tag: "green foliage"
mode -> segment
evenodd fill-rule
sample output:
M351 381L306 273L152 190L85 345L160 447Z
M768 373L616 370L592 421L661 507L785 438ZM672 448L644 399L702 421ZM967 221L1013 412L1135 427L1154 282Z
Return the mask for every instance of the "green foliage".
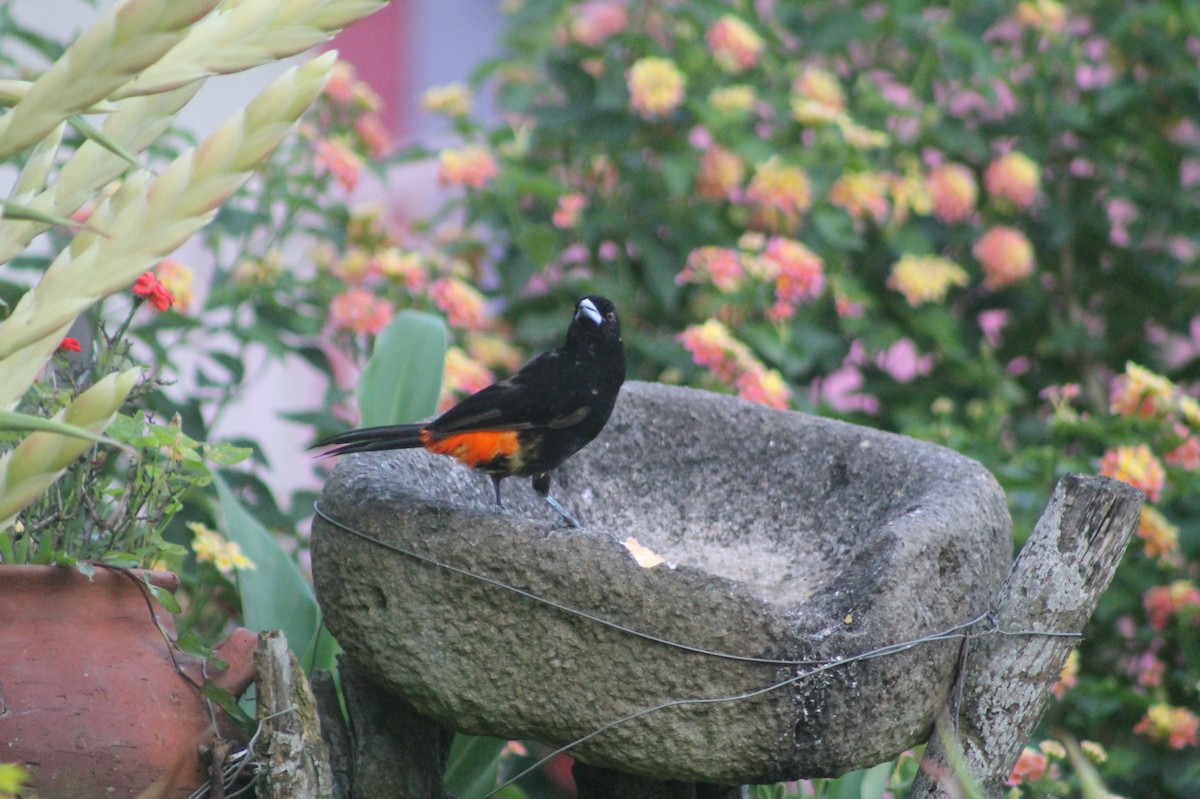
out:
M442 318L430 314L410 310L399 312L377 337L374 349L357 387L363 427L417 422L434 413L441 387L446 345L446 329Z

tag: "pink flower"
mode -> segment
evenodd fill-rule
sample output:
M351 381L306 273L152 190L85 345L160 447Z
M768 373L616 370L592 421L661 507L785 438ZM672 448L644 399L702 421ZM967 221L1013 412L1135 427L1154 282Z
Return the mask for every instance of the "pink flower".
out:
M1025 747L1020 756L1017 763L1005 784L1011 786L1016 786L1028 782L1037 782L1045 776L1049 763L1046 754L1036 749L1029 747Z
M573 228L579 223L582 211L587 206L587 197L580 193L572 193L560 197L556 209L552 215L552 224L561 229Z
M628 13L624 3L611 0L593 0L578 5L573 9L569 27L569 34L574 41L589 47L598 47L608 39L624 30L628 22Z
M933 355L920 356L915 343L910 338L902 338L875 356L875 362L880 368L898 382L907 383L920 376L928 375L933 369Z
M394 309L392 302L377 297L369 291L361 288L352 288L347 291L334 297L330 302L329 313L329 324L336 331L343 331L361 335L378 335L392 318Z
M627 81L632 109L645 120L654 120L669 116L685 99L686 78L671 59L651 56L641 58L632 65L627 74Z
M357 119L354 124L355 130L366 146L372 157L377 160L383 157L392 144L392 135L377 114L365 114Z
M999 347L1002 343L1002 332L1009 322L1010 316L1009 311L1001 309L993 309L980 312L977 319L986 341L993 347Z
M339 140L330 139L317 142L317 162L327 174L332 174L346 192L351 192L357 187L362 167L362 160L352 150Z
M696 364L707 368L725 383L734 383L740 374L753 368L759 364L747 346L735 338L724 324L715 319L710 319L700 325L690 325L677 338L691 354Z
M1166 744L1171 748L1176 750L1198 745L1198 730L1200 730L1200 717L1186 708L1172 706L1165 703L1159 703L1150 707L1145 715L1132 730L1136 733L1144 734L1153 741Z
M1040 169L1037 163L1022 153L1013 151L995 160L987 167L984 177L985 186L989 196L1000 203L1008 203L1020 210L1028 209L1036 200L1040 191Z
M479 330L486 326L488 318L484 296L475 288L456 278L445 278L434 282L429 288L429 295L441 311L446 314L451 325L469 330Z
M740 253L734 249L709 246L696 249L689 255L684 268L676 277L676 282L681 283L689 282L699 283L707 279L721 292L725 293L737 290L745 277L745 270Z
M993 290L1002 288L1018 282L1031 274L1034 268L1034 254L1032 246L1025 234L1018 229L1006 226L996 226L989 229L976 243L973 248L973 254L982 265L986 276L985 285Z
M731 14L727 14L714 23L707 32L706 40L715 62L722 70L734 74L740 73L755 66L762 52L764 44L762 38L743 20Z
M819 296L824 286L824 265L822 260L801 243L784 237L777 236L770 238L762 257L764 263L775 277L775 292L777 301L793 307L800 302L813 299Z
M499 166L491 153L481 147L471 146L461 149L448 149L441 152L439 157L438 180L442 185L456 187L482 188L492 181L499 173Z
M845 364L840 368L831 373L824 378L813 383L812 392L814 404L822 401L839 412L861 412L871 415L877 414L881 408L877 396L858 392L865 385L865 378L861 370L855 365Z
M1131 242L1128 225L1138 217L1137 207L1129 199L1117 197L1110 200L1106 206L1106 211L1110 225L1110 242L1119 247L1128 247Z
M927 178L926 187L932 201L935 215L944 222L953 223L965 220L974 210L978 195L978 187L974 176L970 169L963 165L955 163L947 163L935 167Z
M741 157L727 149L714 145L704 152L697 177L697 193L702 197L715 200L725 200L732 199L741 186L745 177L746 167Z

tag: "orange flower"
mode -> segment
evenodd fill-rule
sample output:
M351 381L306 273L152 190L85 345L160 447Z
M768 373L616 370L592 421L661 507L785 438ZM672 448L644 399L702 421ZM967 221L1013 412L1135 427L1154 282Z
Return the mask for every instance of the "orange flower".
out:
M1033 29L1045 33L1061 33L1067 30L1067 16L1066 11L1062 4L1056 0L1022 0L1017 7L1015 17L1020 26Z
M963 221L973 212L978 196L978 186L971 170L962 164L948 163L935 167L927 177L926 186L931 198L935 215L944 222L953 223Z
M1127 362L1125 373L1119 376L1113 381L1110 400L1110 412L1126 416L1135 416L1143 418L1152 418L1166 413L1175 405L1176 387L1169 379L1131 362Z
M945 258L931 255L921 256L906 254L894 265L887 283L888 287L900 292L905 298L909 305L914 307L928 301L941 302L952 287L967 285L968 275L960 266Z
M740 188L745 176L745 164L739 155L719 146L712 146L704 152L697 177L697 192L700 196L714 200L728 200Z
M317 163L324 169L327 174L331 174L335 177L346 192L351 192L357 187L362 167L362 159L340 140L328 139L319 142L317 146Z
M812 192L810 179L802 168L783 165L776 155L756 167L755 174L746 192L746 196L753 209L753 225L775 233L790 233L797 227L803 214L808 211L812 203Z
M356 80L356 73L354 65L348 61L338 60L331 67L328 79L324 88L324 94L337 104L348 106L353 103Z
M1153 741L1166 744L1171 748L1176 750L1198 745L1198 730L1200 730L1200 717L1186 708L1172 706L1165 703L1158 703L1150 707L1143 718L1133 728L1134 732L1146 735Z
M1040 170L1036 162L1020 152L1011 152L992 162L985 171L984 182L989 196L1001 203L1008 203L1022 210L1029 208L1037 198L1040 190Z
M330 302L329 313L329 324L336 331L343 331L363 335L378 335L392 318L394 309L391 302L377 297L369 291L361 288L352 288L347 291L334 297Z
M683 101L685 96L686 78L671 59L659 57L644 57L634 63L626 75L633 110L646 120L659 119L672 113Z
M77 338L68 336L61 341L58 349L71 352L82 352L82 346Z
M973 254L982 265L986 276L985 285L993 290L1005 287L1017 282L1030 275L1034 268L1034 253L1032 245L1024 233L1017 229L1006 226L996 226L989 229L974 245Z
M677 337L691 354L695 363L709 369L720 379L728 383L734 383L740 374L760 365L746 345L734 338L726 326L716 319L710 319L701 325L691 325Z
M1011 786L1015 786L1030 782L1037 782L1045 776L1049 763L1047 755L1036 749L1027 746L1023 750L1011 774L1004 784Z
M1123 481L1144 492L1152 502L1158 502L1165 483L1165 471L1160 461L1153 454L1147 444L1133 446L1122 446L1106 451L1100 460L1099 468L1102 475Z
M791 392L780 373L773 369L754 368L745 372L736 379L735 384L740 398L772 407L786 410L789 406Z
M745 277L746 273L740 253L734 249L711 246L705 246L692 251L687 260L684 269L676 276L676 282L681 283L687 282L700 283L707 278L721 293L727 293L738 289Z
M475 288L456 278L445 278L434 282L429 288L429 294L441 311L445 313L451 325L469 330L479 330L486 326L489 316L486 308L484 296Z
M1158 558L1169 561L1178 553L1178 527L1170 523L1159 511L1147 505L1142 511L1138 527L1137 534L1144 542L1144 551L1147 557Z
M174 298L161 281L151 272L145 272L136 281L132 290L135 295L144 299L148 299L155 308L164 312L170 308L174 302Z
M438 180L443 185L457 187L483 188L499 174L499 167L491 153L480 147L472 146L461 149L448 149L441 152L439 157Z
M762 38L743 20L731 14L727 14L715 22L708 30L706 40L715 62L724 71L736 74L756 66L764 46Z

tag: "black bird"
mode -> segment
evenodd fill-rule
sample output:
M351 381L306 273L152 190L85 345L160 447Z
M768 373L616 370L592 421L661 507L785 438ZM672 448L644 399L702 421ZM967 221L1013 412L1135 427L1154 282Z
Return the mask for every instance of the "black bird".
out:
M618 314L612 301L594 294L579 299L563 346L534 358L514 375L467 397L430 423L372 427L333 436L318 442L315 447L334 446L326 455L331 455L423 447L430 452L447 455L492 477L497 505L501 505L500 481L509 476L531 476L534 489L574 528L581 525L550 493L550 472L593 440L607 423L625 378L625 361Z

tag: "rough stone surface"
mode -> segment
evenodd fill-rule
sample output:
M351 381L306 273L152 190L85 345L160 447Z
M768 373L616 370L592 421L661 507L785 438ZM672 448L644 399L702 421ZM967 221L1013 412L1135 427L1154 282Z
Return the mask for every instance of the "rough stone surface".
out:
M663 779L738 784L832 775L879 762L925 740L952 683L960 642L941 641L813 672L814 662L840 659L945 630L985 610L1011 562L1010 522L1002 491L981 465L941 447L872 430L682 388L627 382L609 425L599 438L565 465L552 491L589 529L567 529L523 479L504 481L505 509L494 508L490 480L422 450L344 458L324 490L321 507L328 516L382 541L660 639L734 657L706 654L643 638L368 542L318 518L314 526L314 577L327 624L351 657L376 681L443 725L460 731L565 744L646 708L695 699L639 715L590 738L573 751L587 762ZM631 535L672 564L641 569L619 541ZM759 663L736 658L808 661L806 665Z

